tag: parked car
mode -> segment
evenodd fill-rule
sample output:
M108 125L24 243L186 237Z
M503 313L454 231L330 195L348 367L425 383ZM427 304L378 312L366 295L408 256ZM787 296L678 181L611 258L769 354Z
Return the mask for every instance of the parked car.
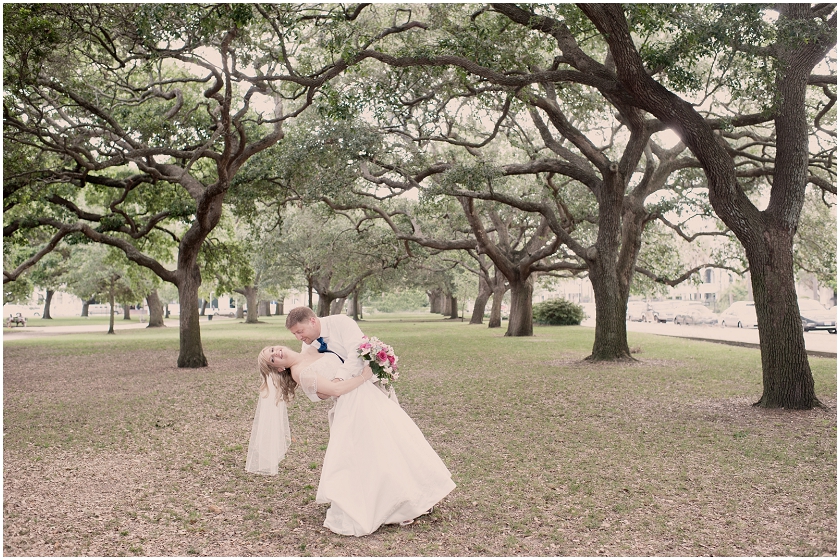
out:
M675 315L674 320L674 324L691 325L717 325L719 321L718 316L703 304L697 303L690 304L680 307Z
M725 327L750 328L757 328L757 319L755 309L755 303L751 301L739 301L734 303L728 308L720 314L719 319L720 326Z
M224 309L224 310L214 307L205 312L206 314L214 316L219 316L228 317L232 318L235 317L235 309Z
M645 320L645 314L648 308L647 302L641 301L629 301L627 305L627 310L626 319L629 321L636 321L641 322Z
M675 300L665 300L667 301L650 302L645 317L645 322L652 322L656 323L673 321L678 308L686 302Z
M817 301L810 299L800 299L798 302L801 319L803 326L805 332L816 330L827 330L829 333L836 334L836 323L837 319L836 312L836 308L834 314Z

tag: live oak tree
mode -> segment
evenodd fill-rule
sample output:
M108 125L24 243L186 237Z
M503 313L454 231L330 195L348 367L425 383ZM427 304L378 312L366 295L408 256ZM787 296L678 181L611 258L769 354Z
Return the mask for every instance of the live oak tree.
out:
M470 250L487 255L506 280L511 292L511 309L506 336L531 336L533 332L531 309L535 273L568 267L566 262L552 259L559 247L559 240L552 232L545 219L513 210L509 207L488 201L476 201L469 196L456 197L461 212L455 209L466 221L467 228L456 230L446 237L431 234L415 216L416 209L409 204L398 207L381 205L372 201L376 196L359 187L356 201L346 203L348 207L360 208L385 221L400 240L411 242L440 251ZM412 177L405 171L389 176L384 172L373 172L362 170L362 175L368 182L394 192L407 192L418 188L422 197L433 201L448 193L448 189L437 184L423 185L423 179L454 167L446 163L433 170L425 169ZM457 167L448 179L458 183L468 176L482 175L480 170ZM383 168L392 173L397 167L389 165ZM329 201L330 206L339 207L337 202Z
M626 339L625 313L627 299L641 244L644 230L653 220L664 219L666 205L660 203L647 208L645 202L650 196L681 182L678 170L696 165L692 158L681 157L682 147L665 150L649 140L650 130L634 139L631 132L628 148L642 148L647 161L639 173L628 172L619 178L608 170L613 167L605 147L597 148L566 119L556 98L552 95L550 115L561 123L556 139L535 109L530 112L535 125L532 135L528 135L522 121L511 114L511 128L518 136L500 156L482 154L484 161L498 161L494 166L485 165L487 173L499 176L483 183L458 176L457 166L439 161L434 169L443 176L437 180L447 185L442 191L461 200L481 199L507 205L511 210L541 216L548 228L565 245L564 261L550 265L543 263L537 268L542 271L565 270L568 276L587 272L594 288L599 316L591 359L631 359ZM530 188L508 192L497 183L503 177L523 177L534 176ZM657 281L673 285L686 279L703 267L716 264L704 261L673 279L642 269ZM512 293L516 292L516 270L496 256L494 263L510 283ZM580 153L563 144L570 137L584 146ZM529 145L531 151L518 154L513 145ZM384 166L408 174L409 166ZM678 225L670 224L688 240L688 236ZM516 160L518 156L524 163L504 163L504 159ZM601 166L613 182L604 182ZM620 135L620 126L611 132L614 138ZM588 162L581 152L589 155L595 163ZM418 176L433 174L430 167L428 172L421 171ZM509 133L499 133L497 143ZM547 147L541 147L540 136ZM708 234L722 234L718 230Z
M405 30L399 25L370 31L378 22L365 20L366 4L353 7L308 5L43 4L4 6L4 148L17 145L34 148L33 161L43 161L42 166L4 180L4 237L19 235L34 227L55 231L48 245L36 248L31 257L12 272L4 270L4 282L11 281L69 234L80 233L92 240L119 248L131 260L154 271L162 280L178 285L181 308L179 368L206 366L199 330L198 291L202 279L198 259L203 242L217 225L233 178L249 159L283 139L283 123L305 112L322 87L357 61L344 55L347 44L367 48L380 38ZM178 248L174 269L144 251L141 240L150 235L165 236Z
M836 4L776 4L778 20L767 24L757 6L738 11L737 7L694 6L704 16L694 20L713 24L697 29L688 26L678 38L691 40L691 44L729 49L751 60L762 61L769 70L769 82L763 92L770 101L764 112L756 116L753 122L772 122L776 150L760 167L772 176L769 202L763 211L747 197L738 176L736 156L699 110L673 93L651 75L660 68L651 68L642 57L633 38L631 25L621 5L579 5L581 9L594 24L609 47L614 65L608 75L616 91L678 132L702 165L708 179L711 201L718 215L742 242L749 262L758 322L762 357L763 393L757 406L808 409L819 404L805 348L795 289L793 246L808 181L831 190L831 183L824 185L809 167L809 128L806 94L809 84L829 89L836 84L836 76L811 75L836 43ZM676 55L668 62L679 69ZM835 93L828 100L826 107L833 105ZM837 175L830 160L830 172ZM673 51L679 54L677 40ZM751 34L757 26L762 32Z
M132 265L121 252L107 245L87 242L74 236L70 241L76 241L71 245L72 251L71 261L67 272L61 278L71 292L86 294L97 294L109 303L109 323L108 334L115 334L114 326L117 304L141 299L143 296L136 293L137 282L131 279L141 274L138 270L131 271Z
M429 297L431 312L452 315L453 283L445 271L456 265L477 275L478 288L470 324L481 324L488 300L492 296L493 300L488 328L497 328L501 326L501 312L502 300L509 287L504 276L481 249L471 225L467 220L458 201L452 197L423 195L421 201L405 200L378 200L377 192L372 193L362 185L357 185L354 198L344 198L342 203L329 197L322 197L323 201L335 209L362 209L370 220L382 219L389 226L398 239L405 243L410 255L424 263L415 266L427 270L436 278L429 286L423 285ZM387 185L387 194L380 195L388 199L396 193L413 192L413 186L409 184L392 183ZM378 185L386 185L364 170L364 164L359 172L368 178L368 182ZM486 237L492 243L497 243L499 234L492 226Z
M17 50L20 60L11 61L21 69L12 81L13 95L6 97L4 109L4 136L7 143L31 144L60 158L61 165L43 170L37 186L45 185L36 201L56 208L46 216L25 216L6 226L6 234L32 225L81 232L92 240L120 248L133 261L151 269L163 279L178 285L181 308L181 349L177 364L181 367L206 366L198 324L197 291L201 281L196 259L203 241L217 223L230 176L254 153L278 141L283 136L278 117L267 127L248 115L249 101L260 85L241 97L237 94L237 39L244 15L200 7L168 10L164 7L141 9L129 5L63 6L41 7L38 16L65 29L65 34L37 64L23 58L28 51ZM174 272L138 247L138 240L162 233L179 246ZM215 46L221 61L206 61L199 52ZM205 27L191 27L188 18L205 15ZM7 22L10 26L28 17L24 7L9 22L7 9Z
M298 210L290 209L284 219L282 234L276 236L280 242L275 244L280 266L297 272L304 276L307 285L318 294L317 315L326 316L336 311L332 306L333 302L346 299L367 279L399 267L401 263L409 258L401 246L388 231L351 213L336 214L317 208L305 208Z

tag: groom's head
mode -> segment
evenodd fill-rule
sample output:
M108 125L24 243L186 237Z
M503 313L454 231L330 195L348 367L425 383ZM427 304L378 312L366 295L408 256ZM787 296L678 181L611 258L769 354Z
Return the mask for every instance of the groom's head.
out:
M286 328L299 340L306 344L310 344L320 336L321 330L321 326L320 321L313 311L308 307L303 306L294 308L288 313L286 321Z

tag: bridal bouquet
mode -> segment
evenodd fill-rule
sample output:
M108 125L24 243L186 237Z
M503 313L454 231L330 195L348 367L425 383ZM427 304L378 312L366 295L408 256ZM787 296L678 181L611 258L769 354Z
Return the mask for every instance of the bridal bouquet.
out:
M379 378L381 385L385 385L398 379L398 358L395 354L393 348L375 337L369 337L365 336L362 343L358 346L358 353L360 357L368 362L374 374Z

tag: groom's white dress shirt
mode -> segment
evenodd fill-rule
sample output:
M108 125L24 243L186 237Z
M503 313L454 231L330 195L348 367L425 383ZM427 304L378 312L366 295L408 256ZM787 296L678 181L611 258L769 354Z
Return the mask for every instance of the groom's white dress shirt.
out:
M344 361L335 376L346 380L361 373L365 365L365 361L358 356L358 347L363 341L364 335L355 321L347 315L332 315L320 318L321 330L320 335L327 344L329 350L340 356ZM316 339L310 345L316 352L320 345Z

